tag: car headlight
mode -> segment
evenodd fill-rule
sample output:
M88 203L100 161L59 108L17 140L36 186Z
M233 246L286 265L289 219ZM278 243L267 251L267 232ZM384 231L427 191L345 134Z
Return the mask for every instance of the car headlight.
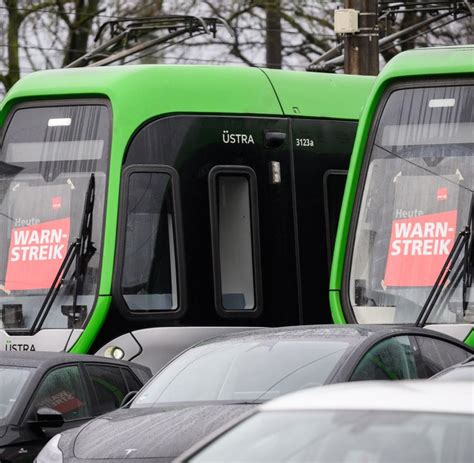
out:
M59 441L61 437L61 434L57 434L57 435L50 439L46 445L43 448L34 461L36 463L63 463L63 455L58 445Z

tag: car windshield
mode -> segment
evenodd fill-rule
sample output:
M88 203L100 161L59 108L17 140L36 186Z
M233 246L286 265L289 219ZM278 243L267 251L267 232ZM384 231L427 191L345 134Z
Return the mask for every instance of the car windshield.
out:
M5 419L8 416L26 383L31 372L32 369L24 368L0 366L0 421Z
M469 224L473 200L474 176L474 85L440 85L434 86L394 89L384 105L369 154L369 161L366 176L361 182L364 187L353 248L349 285L349 296L356 320L360 323L415 323L459 233ZM463 262L462 253L454 262L454 269L428 320L429 323L458 323L474 321L474 292L468 287L463 291Z
M86 195L93 178L95 189L91 236L94 247L83 270L83 279L80 287L76 287L70 270L69 275L63 275L63 284L45 321L43 328L70 328L72 323L79 328L89 314L95 299L97 289L108 155L107 150L110 128L109 112L104 104L70 104L64 102L57 106L31 107L18 107L7 124L0 156L0 327L9 331L25 331L31 328L52 282L65 258L70 245L80 233ZM76 318L70 317L74 291L78 296Z
M149 383L138 395L130 407L147 407L166 402L207 401L225 401L248 402L267 400L288 392L323 384L334 369L338 361L349 346L349 342L336 339L319 340L278 338L256 338L210 343L195 347L184 353L172 362Z
M255 462L264 463L290 462L297 463L309 462L316 463L399 463L403 462L458 463L465 463L472 460L472 432L474 424L474 417L467 415L457 415L425 413L357 411L277 411L258 413L229 431L187 461L197 463L235 461L237 455L239 463Z

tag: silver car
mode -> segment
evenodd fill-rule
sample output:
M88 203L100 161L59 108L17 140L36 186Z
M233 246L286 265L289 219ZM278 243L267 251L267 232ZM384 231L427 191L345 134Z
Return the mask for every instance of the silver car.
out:
M337 384L295 392L261 405L248 416L229 425L193 448L176 461L194 463L226 462L253 463L305 462L320 463L415 463L467 463L473 461L472 448L472 439L474 435L474 383L466 382L405 381L401 382L373 382Z

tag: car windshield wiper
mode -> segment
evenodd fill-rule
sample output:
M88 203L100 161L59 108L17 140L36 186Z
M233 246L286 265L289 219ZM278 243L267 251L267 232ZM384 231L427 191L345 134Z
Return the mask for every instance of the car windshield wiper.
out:
M468 223L458 235L450 252L447 257L429 294L419 314L415 323L416 327L421 327L425 326L446 284L461 253L463 253L462 274L462 306L463 314L465 314L468 306L467 295L468 288L472 286L473 252L473 242L472 237L473 223L474 195L471 194L471 202Z
M95 197L95 177L93 172L90 177L85 198L81 227L79 236L70 244L65 257L61 265L56 274L30 330L29 335L34 335L40 330L47 317L61 287L73 263L75 263L75 269L72 277L74 284L72 310L72 316L75 316L77 309L77 300L79 292L83 290L84 276L89 261L96 249L92 241L92 221Z

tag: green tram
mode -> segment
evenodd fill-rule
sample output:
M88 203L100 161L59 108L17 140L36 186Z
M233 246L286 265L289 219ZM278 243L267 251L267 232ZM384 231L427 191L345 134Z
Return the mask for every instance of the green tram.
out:
M474 172L474 46L414 50L402 53L390 61L378 77L360 120L343 200L330 281L330 303L334 321L338 323L392 323L428 325L474 345L474 291L472 287L473 255L472 235Z
M57 70L34 73L20 80L7 95L1 107L2 139L0 169L0 348L8 350L66 350L79 353L94 352L103 345L107 354L132 359L160 342L172 344L178 338L197 339L216 329L330 322L329 304L324 302L329 282L329 261L358 119L374 80L370 77L317 74L235 67L141 65Z

